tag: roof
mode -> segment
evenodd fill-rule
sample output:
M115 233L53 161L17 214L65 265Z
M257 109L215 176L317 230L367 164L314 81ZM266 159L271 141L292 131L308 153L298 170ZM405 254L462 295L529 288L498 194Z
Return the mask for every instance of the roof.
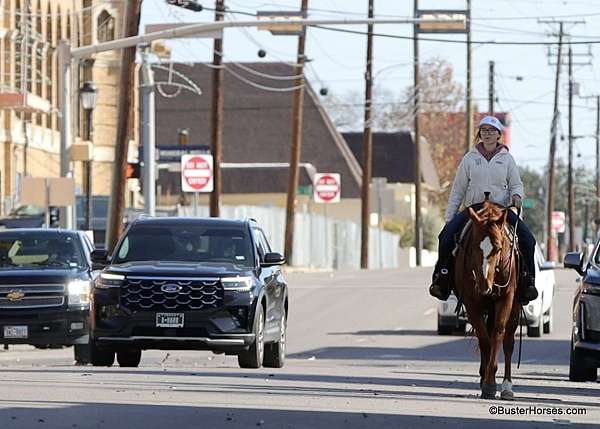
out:
M282 89L293 87L293 80L275 80L249 73L230 63L225 63L224 84L224 123L222 163L289 163L291 154L293 91L277 92L256 88L239 80L232 72L259 85ZM203 94L199 96L183 89L176 97L168 98L156 93L156 146L176 144L178 129L189 128L189 145L205 145L211 142L212 80L212 70L202 63L190 64L173 64L174 69L188 77L202 89ZM302 135L301 163L311 163L318 172L336 172L342 175L342 198L358 198L360 194L361 169L320 103L317 95L307 82L304 103L304 119ZM275 172L275 179L264 180L266 173L262 169L247 170L242 173L233 169L222 169L224 192L235 192L248 185L251 191L272 192L275 180L277 191L287 190L287 167ZM280 76L290 76L295 74L294 67L284 63L244 63L241 67L253 69L256 73ZM156 69L155 82L165 82L168 78L166 71ZM174 91L167 86L162 86L163 92Z
M66 235L73 236L78 235L82 232L78 231L65 229L53 228L12 228L0 230L0 235L25 235L29 234L52 235Z
M142 217L135 220L134 225L158 225L162 226L179 225L205 225L229 227L234 226L242 226L249 222L249 219L243 219L235 220L219 218L205 218L183 217Z
M412 133L405 131L391 133L385 132L372 132L373 154L372 177L385 177L389 183L414 183L415 172L414 151L414 146ZM421 142L421 166L423 182L435 189L439 189L439 180L427 142L422 137ZM362 156L363 132L350 132L342 134L351 150L362 167L363 161Z

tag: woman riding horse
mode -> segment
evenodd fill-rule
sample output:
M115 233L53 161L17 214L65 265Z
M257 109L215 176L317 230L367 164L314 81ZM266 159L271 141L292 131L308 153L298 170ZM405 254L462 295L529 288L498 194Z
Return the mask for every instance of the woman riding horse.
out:
M492 116L486 116L480 121L475 147L463 157L457 172L450 195L445 217L446 223L439 236L439 254L432 278L432 284L429 289L431 295L443 301L447 300L451 292L450 271L451 255L455 245L455 237L463 229L469 218L469 214L466 210L458 212L460 205L464 203L464 207L477 206L484 201L486 191L490 193L490 201L506 207L511 203L519 209L522 203L523 187L517 166L507 146L501 143L503 127L500 121ZM537 298L538 294L535 284L535 267L534 263L535 239L524 222L519 221L517 228L519 247L524 259L525 270L518 282L517 299L520 304L524 305ZM507 222L513 226L517 223L518 215L511 210L507 210Z

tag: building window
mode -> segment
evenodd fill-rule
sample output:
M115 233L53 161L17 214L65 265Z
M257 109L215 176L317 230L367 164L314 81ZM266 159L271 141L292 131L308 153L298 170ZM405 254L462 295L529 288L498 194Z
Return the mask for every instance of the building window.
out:
M97 38L98 42L105 42L109 41L114 40L115 36L115 18L111 15L104 9L99 15L97 19Z

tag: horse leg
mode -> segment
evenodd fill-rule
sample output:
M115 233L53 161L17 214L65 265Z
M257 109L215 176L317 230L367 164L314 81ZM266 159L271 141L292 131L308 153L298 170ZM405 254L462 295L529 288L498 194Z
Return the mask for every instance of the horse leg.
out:
M490 351L490 339L488 335L485 322L482 314L478 314L477 317L470 318L470 322L474 328L478 341L481 357L479 374L480 372L480 387L482 390L482 398L486 398L486 390L484 385L485 373ZM466 311L469 314L473 314L473 312ZM495 396L495 385L494 387L494 398Z
M494 325L491 333L490 334L490 353L486 370L486 375L484 379L484 391L487 385L488 393L492 392L492 385L495 398L496 384L496 379L498 352L501 344L505 338L507 324L512 311L512 296L510 295L503 300L495 302L495 316ZM490 393L490 399L492 397Z
M504 355L505 361L505 369L504 378L501 391L501 399L506 400L514 400L514 395L511 374L511 363L514 346L514 334L518 326L519 320L519 305L513 305L512 313L511 313L503 342Z

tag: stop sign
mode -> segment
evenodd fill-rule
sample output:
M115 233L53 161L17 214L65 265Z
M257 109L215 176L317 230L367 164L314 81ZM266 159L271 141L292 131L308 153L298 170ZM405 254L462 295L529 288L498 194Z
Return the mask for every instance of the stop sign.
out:
M212 155L183 155L181 158L181 175L182 191L187 192L202 192L204 193L213 191L213 159Z
M315 175L313 182L314 192L314 201L317 203L336 203L340 201L341 195L341 178L339 173L320 173Z

